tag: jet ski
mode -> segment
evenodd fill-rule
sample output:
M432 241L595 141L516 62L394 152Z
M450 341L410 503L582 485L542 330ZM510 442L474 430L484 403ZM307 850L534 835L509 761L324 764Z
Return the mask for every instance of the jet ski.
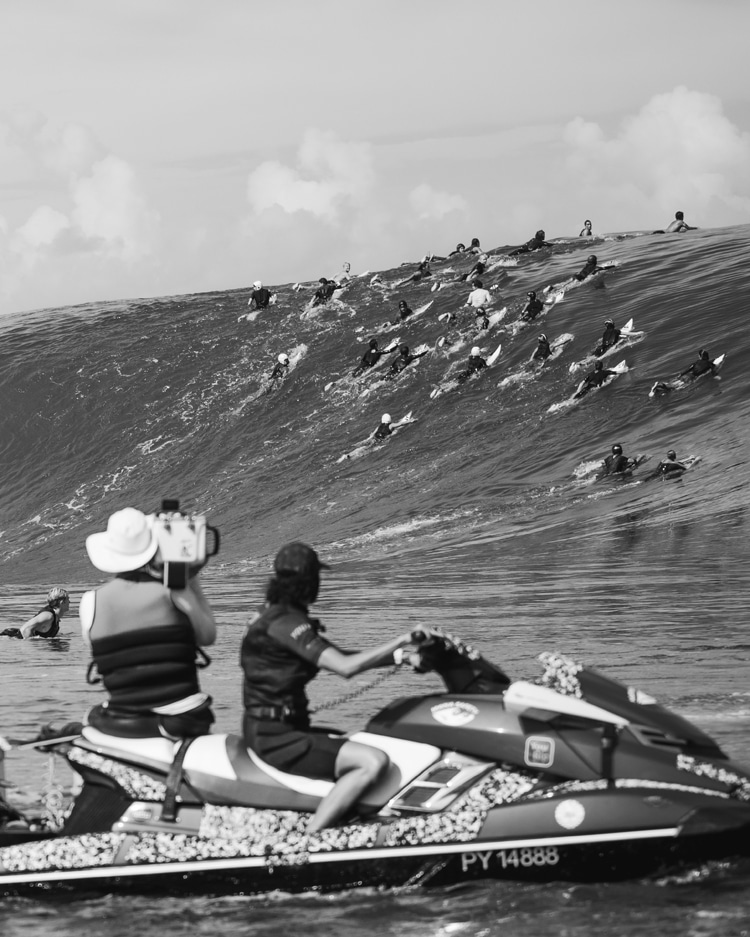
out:
M386 705L354 739L382 748L390 756L391 769L341 826L306 834L307 819L331 783L280 772L262 761L238 736L215 734L175 743L164 738L118 738L77 723L28 744L67 763L77 780L66 804L47 796L48 811L38 818L26 817L5 803L0 811L0 896L87 896L130 893L239 895L386 886L444 885L479 879L598 881L648 876L713 859L746 854L750 848L750 771L732 763L708 735L649 696L556 653L541 654L542 673L537 681L513 681L463 640L432 629L410 658L416 670L442 676L446 692L396 699ZM1 740L6 749L22 743Z

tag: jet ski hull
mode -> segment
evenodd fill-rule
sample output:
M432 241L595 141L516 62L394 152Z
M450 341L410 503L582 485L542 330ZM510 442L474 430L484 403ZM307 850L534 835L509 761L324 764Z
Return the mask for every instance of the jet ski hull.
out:
M539 683L510 682L504 674L458 641L442 637L420 655L423 667L439 665L449 693L392 700L355 739L387 751L390 769L362 798L355 821L308 834L309 817L332 783L285 774L262 762L237 736L208 735L180 744L161 738L131 739L108 736L87 725L22 744L64 758L82 782L68 808L54 809L38 828L6 806L4 823L0 813L0 896L88 896L112 893L232 895L449 884L483 878L531 881L606 881L657 875L713 859L750 855L750 771L732 763L709 736L641 691L623 685L557 654L543 654L545 671Z
M31 897L94 896L103 894L246 895L276 891L331 891L361 887L407 887L450 884L486 878L525 881L607 881L650 876L716 858L747 854L750 835L750 805L670 787L572 783L548 796L495 807L485 812L476 835L471 835L478 814L471 804L442 815L399 818L389 822L355 824L305 838L303 815L227 807L224 828L209 825L204 836L178 832L108 832L72 835L8 845L0 833L0 895ZM270 835L248 839L261 814Z

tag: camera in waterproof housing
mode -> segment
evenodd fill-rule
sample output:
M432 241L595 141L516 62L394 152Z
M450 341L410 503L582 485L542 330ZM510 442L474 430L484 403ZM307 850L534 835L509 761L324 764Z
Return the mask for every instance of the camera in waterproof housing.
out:
M173 589L182 589L186 587L191 573L205 565L208 557L216 555L219 549L219 530L207 524L205 516L197 514L189 514L179 511L179 500L163 499L160 511L153 515L153 528L158 544L157 559L163 563L163 580L165 587ZM212 545L208 546L208 532L212 535Z

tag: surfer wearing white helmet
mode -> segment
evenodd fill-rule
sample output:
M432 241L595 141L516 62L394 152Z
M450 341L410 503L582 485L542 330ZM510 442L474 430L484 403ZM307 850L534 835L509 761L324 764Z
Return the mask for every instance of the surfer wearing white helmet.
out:
M375 431L374 435L376 439L384 439L391 435L393 431L392 426L393 421L391 415L388 413L384 413L381 418L381 422Z
M605 327L601 340L594 352L595 355L600 356L606 351L616 345L621 336L621 330L616 328L612 319L608 318L604 322Z
M470 356L467 363L467 368L470 375L488 366L486 359L482 357L480 346L473 346L470 352Z
M290 364L289 356L285 353L280 353L269 378L269 383L272 384L283 381L283 380L289 372Z
M395 432L400 427L406 424L414 421L410 411L400 421L393 422L391 415L385 412L381 417L381 422L373 434L373 437L377 440L382 440L387 438Z
M479 346L474 346L471 350L467 363L464 369L457 375L456 379L461 383L488 366L486 360L482 355L481 350Z
M541 333L538 337L537 342L538 342L537 347L532 356L532 361L540 361L543 363L552 354L550 343L545 333Z
M268 308L272 294L267 288L263 287L262 282L258 280L253 282L253 291L248 301L248 306L258 310Z

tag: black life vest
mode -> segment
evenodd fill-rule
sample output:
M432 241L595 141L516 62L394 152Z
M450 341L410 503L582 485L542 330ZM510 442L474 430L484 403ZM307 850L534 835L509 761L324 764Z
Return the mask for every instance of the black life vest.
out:
M141 580L127 580L116 578L97 590L94 619L90 632L93 662L110 696L110 708L130 713L143 713L200 692L196 660L198 650L192 626L187 616L175 607L166 587L150 578ZM96 682L89 667L88 682Z

